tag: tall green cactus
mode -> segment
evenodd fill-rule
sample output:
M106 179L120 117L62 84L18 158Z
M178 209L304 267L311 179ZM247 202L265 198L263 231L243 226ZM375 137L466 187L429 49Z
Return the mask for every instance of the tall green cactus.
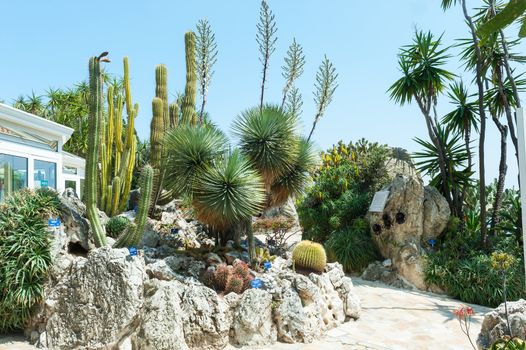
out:
M135 161L137 142L134 125L134 120L138 113L138 105L132 102L129 72L129 67L128 58L124 57L123 61L124 65L124 92L116 91L113 86L109 86L107 96L107 119L106 128L101 128L101 189L99 208L111 216L117 215L126 209L129 195L131 188L133 169L135 165ZM127 119L126 130L123 130L123 105L126 106Z
M179 106L178 104L174 102L175 103L170 104L169 108L170 126L172 128L174 128L178 126L179 124Z
M190 31L185 34L186 69L186 83L184 97L182 105L182 116L184 122L195 126L197 122L197 113L195 109L196 101L197 79L196 68L196 37L194 32Z
M170 125L169 110L168 94L167 79L168 72L167 71L167 66L160 64L156 66L156 91L155 96L161 99L163 103L163 108L162 112L164 125L165 130L169 129Z
M138 210L134 223L129 226L116 242L113 247L116 248L135 246L139 243L143 235L146 222L150 206L153 189L153 182L154 170L150 165L146 165L142 168L140 182L141 195L139 203Z
M164 104L161 98L155 97L152 102L152 119L150 127L150 143L151 147L150 162L154 169L158 171L161 169L162 151L162 141L164 134L164 121L163 114Z
M107 245L105 232L101 224L97 207L98 188L97 183L100 133L103 116L103 102L102 77L100 67L100 61L104 54L98 57L92 57L89 62L89 85L90 89L89 102L88 149L86 159L86 210L95 244L98 247Z

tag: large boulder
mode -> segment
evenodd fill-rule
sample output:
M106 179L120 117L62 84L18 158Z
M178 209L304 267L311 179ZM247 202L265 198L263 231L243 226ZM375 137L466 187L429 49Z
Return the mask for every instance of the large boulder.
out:
M183 324L186 344L193 349L208 350L221 349L228 345L230 327L232 322L228 304L213 290L203 285L197 284L191 284L186 286L182 295Z
M81 249L85 252L95 247L90 234L90 225L86 213L86 206L78 197L72 189L66 189L59 198L60 198L60 202L61 220L67 235L67 246L69 250ZM99 211L99 216L102 224L105 225L108 220L107 215L103 212Z
M46 344L41 344L51 349L98 348L117 346L136 321L137 316L143 304L143 293L144 281L146 277L144 263L139 257L131 257L126 249L101 248L91 251L87 258L78 257L69 265L69 272L54 285L46 285L46 298L45 302L32 323L31 330L40 334L45 333Z
M504 303L493 310L486 314L482 323L481 330L477 339L477 345L479 349L487 349L496 341L505 335L509 335L505 312L505 307ZM511 331L514 337L518 337L524 340L526 339L526 300L522 299L514 302L508 302L507 306Z
M277 339L277 331L272 319L272 295L264 290L258 289L250 289L244 292L237 308L234 313L233 322L233 339L236 345L249 346L266 345L274 343Z
M433 187L424 187L421 179L416 172L415 173L398 174L390 184L382 190L389 192L383 211L368 213L373 238L382 256L387 259L391 259L396 272L411 284L424 291L429 288L424 280L424 269L426 252L425 248L429 246L429 240L437 238L443 231L447 225L451 213L447 202L441 194Z
M181 307L181 301L178 292L185 287L180 283L176 281L169 282L153 279L145 283L145 292L146 298L142 310L138 330L131 336L132 348L136 349L169 350L187 350L189 349L185 341L183 329L184 324L183 315L183 311Z

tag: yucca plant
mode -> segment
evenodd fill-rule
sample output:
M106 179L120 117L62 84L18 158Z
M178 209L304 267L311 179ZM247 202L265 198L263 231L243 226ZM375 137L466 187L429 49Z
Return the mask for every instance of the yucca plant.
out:
M251 163L256 168L263 178L266 190L269 191L275 180L281 175L293 169L293 165L299 154L300 147L298 132L298 119L291 114L284 111L278 106L270 105L265 105L262 109L255 107L244 111L235 121L233 127L233 132L235 136L239 138L239 145L243 154L247 156Z
M239 151L235 150L214 166L209 166L203 171L198 174L194 183L193 194L193 204L200 221L211 226L224 234L229 233L237 222L249 219L260 212L265 198L263 184L259 175L250 165L247 159L241 155Z
M197 128L186 125L182 125L169 131L164 141L164 145L167 150L168 157L166 166L167 174L167 187L174 191L177 196L191 196L193 192L193 185L197 175L208 167L212 166L215 160L224 154L228 147L227 140L224 134L216 128L209 126L197 127Z

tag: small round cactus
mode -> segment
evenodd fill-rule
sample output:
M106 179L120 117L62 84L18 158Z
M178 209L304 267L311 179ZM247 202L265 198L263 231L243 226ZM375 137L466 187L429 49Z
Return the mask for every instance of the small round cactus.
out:
M293 251L292 255L292 259L294 263L296 268L311 270L318 272L323 272L326 266L327 258L325 250L321 244L305 240L297 244Z
M219 264L216 269L214 281L214 285L216 289L221 291L225 290L228 281L231 274L231 267L226 265L227 264Z
M242 277L237 275L232 275L228 280L227 285L226 283L225 294L227 294L233 292L239 294L243 291L245 283Z

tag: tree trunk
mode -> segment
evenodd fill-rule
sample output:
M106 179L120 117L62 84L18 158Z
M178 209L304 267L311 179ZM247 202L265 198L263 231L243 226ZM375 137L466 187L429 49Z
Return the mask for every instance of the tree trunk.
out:
M501 149L499 167L499 172L496 191L493 205L491 222L490 233L495 236L496 227L499 222L499 213L502 203L503 192L504 192L505 179L507 171L507 166L506 162L507 154L507 140L508 130L506 126L501 123L496 116L493 116L493 120L497 127L501 135Z
M462 0L462 7L464 16L470 28L474 47L477 59L476 66L476 80L478 88L478 99L480 122L479 151L479 168L480 190L479 196L480 206L480 212L481 234L483 245L487 246L488 242L486 220L487 216L486 201L485 163L485 153L484 149L485 145L486 121L484 106L484 91L482 71L483 65L483 60L475 27L472 19L467 12L466 0Z

